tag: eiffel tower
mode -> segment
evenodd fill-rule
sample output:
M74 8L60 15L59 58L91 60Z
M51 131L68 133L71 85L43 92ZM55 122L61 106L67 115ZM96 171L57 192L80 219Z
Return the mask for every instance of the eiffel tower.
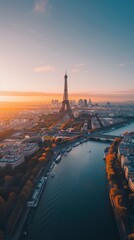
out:
M62 105L60 111L60 113L63 117L63 115L67 114L71 117L69 118L72 118L74 119L74 115L73 114L69 103L68 94L67 79L68 77L66 73L65 72L64 80L65 78L64 87L64 91Z

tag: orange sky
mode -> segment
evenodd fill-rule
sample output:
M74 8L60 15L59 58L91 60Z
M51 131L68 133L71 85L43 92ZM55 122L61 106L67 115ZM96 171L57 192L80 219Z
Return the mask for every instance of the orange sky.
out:
M0 102L38 102L42 103L45 102L49 102L53 99L57 99L60 101L62 101L63 95L62 93L50 93L32 92L1 92L0 95ZM104 102L109 101L113 102L128 101L134 101L134 90L130 90L126 91L119 91L103 93L101 92L80 93L70 93L69 95L69 99L72 100L76 100L76 101L81 98L91 99L94 102Z

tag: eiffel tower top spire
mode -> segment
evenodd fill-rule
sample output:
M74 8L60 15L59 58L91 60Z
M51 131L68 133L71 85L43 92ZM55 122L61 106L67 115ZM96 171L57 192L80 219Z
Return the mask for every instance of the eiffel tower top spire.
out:
M64 90L63 101L66 101L64 100L68 101L68 90L67 81L68 77L66 71L65 73L64 80L65 78L64 86Z

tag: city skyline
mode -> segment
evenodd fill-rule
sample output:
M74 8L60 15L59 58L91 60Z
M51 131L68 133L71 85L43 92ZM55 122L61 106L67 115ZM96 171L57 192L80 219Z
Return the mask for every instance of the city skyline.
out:
M113 1L112 3L108 0L102 1L94 0L84 2L81 0L76 2L56 0L56 4L54 0L44 0L36 1L32 0L26 1L0 1L0 14L1 18L0 25L1 36L0 43L1 47L0 66L0 95L10 95L13 91L16 96L26 95L22 92L32 93L37 92L49 93L62 95L63 89L63 77L66 69L69 77L69 92L70 96L80 94L84 96L89 95L89 97L97 98L97 102L105 99L109 96L109 101L127 101L134 100L134 85L133 81L134 73L134 48L133 43L134 37L133 28L134 22L133 11L134 3L130 0L128 5L125 0Z

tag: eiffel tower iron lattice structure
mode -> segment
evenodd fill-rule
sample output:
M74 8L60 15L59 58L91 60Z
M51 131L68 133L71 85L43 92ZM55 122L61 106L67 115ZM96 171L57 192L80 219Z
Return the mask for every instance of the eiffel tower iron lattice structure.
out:
M74 119L74 116L71 109L68 97L68 92L67 79L68 77L66 73L65 72L64 81L65 79L64 86L64 91L62 105L60 111L60 113L63 117L66 113L67 114L71 117L69 118L72 118Z

